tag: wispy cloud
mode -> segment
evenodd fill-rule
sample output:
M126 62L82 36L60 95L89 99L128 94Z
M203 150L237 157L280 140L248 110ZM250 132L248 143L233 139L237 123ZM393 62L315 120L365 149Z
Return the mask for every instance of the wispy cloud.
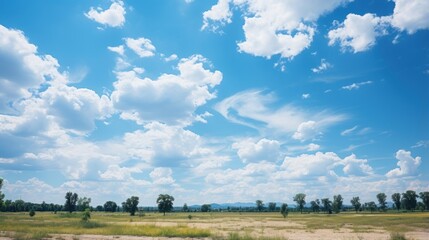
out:
M370 81L365 81L367 82L354 83L350 85L343 86L342 89L349 90L349 91L353 90L357 90L358 89L362 86L371 84L374 82Z
M324 59L321 59L321 62L319 66L311 69L312 71L312 72L316 73L320 73L326 71L328 69L333 67L332 64L331 64Z

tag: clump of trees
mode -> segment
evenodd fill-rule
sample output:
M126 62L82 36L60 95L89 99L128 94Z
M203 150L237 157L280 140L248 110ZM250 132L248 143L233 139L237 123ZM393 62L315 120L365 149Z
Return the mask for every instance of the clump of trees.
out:
M103 206L104 207L104 211L107 212L116 212L118 208L117 204L115 202L111 201L107 201Z
M302 215L303 208L306 203L305 200L306 194L300 193L298 193L298 195L297 193L293 199L297 204L298 207L301 212Z
M76 211L76 207L78 199L78 195L77 193L67 192L65 197L66 201L64 205L64 209L70 213L73 213L71 212Z

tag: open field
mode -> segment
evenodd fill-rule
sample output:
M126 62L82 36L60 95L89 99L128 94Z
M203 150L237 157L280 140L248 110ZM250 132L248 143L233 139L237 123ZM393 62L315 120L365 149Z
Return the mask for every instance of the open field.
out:
M37 212L35 217L31 218L27 213L0 213L0 239L41 239L46 238L59 239L142 239L135 236L142 236L146 239L167 237L172 238L200 238L223 239L391 239L391 233L398 233L409 239L429 239L429 213L369 213L358 214L350 213L343 213L335 215L317 214L306 214L292 213L285 219L278 213L170 213L165 216L157 213L147 213L142 217L137 216L131 217L124 213L91 213L91 220L87 223L80 221L81 213L68 214L64 213L53 214ZM192 214L191 220L187 217Z

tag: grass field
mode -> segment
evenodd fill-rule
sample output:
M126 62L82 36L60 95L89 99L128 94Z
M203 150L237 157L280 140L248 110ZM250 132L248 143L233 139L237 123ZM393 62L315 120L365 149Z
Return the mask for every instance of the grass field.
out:
M0 229L2 237L9 237L19 239L39 239L48 238L67 239L54 234L71 234L72 239L78 239L83 235L127 236L167 237L190 238L236 239L352 239L403 239L404 235L408 239L429 239L429 213L370 213L359 214L351 213L343 213L334 215L318 214L306 214L292 213L285 219L278 213L170 213L165 216L157 213L147 213L142 217L136 216L132 217L124 213L102 213L92 212L90 222L81 222L81 213L68 214L64 213L45 213L37 212L35 216L31 217L26 213L0 213ZM397 234L393 238L391 234ZM191 220L187 217L191 215Z

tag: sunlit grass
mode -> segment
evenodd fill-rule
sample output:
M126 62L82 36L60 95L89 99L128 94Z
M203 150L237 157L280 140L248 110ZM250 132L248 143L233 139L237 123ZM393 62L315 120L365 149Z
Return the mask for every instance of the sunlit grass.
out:
M283 222L298 224L293 228L313 232L319 229L332 229L337 230L345 228L350 229L354 232L361 233L379 231L385 231L396 234L395 239L407 232L425 229L429 229L429 212L401 213L392 212L384 213L357 213L351 212L329 215L322 213L317 214L313 213L308 214L290 213L288 217L284 218L278 213L236 213L223 212L205 213L170 213L165 216L159 213L146 212L144 217L134 216L132 217L125 213L113 213L95 212L91 213L91 219L88 223L81 221L82 213L47 213L37 212L35 217L30 218L27 213L0 213L0 231L15 234L14 239L41 239L51 234L66 234L79 235L83 234L106 235L125 235L159 237L176 237L193 238L210 237L216 239L235 239L239 240L246 239L269 240L278 238L264 237L266 228L277 231L290 230L291 227L286 225L262 226L258 229L253 229L245 226L235 229L230 227L222 228L198 228L200 224L231 222L231 225L249 222L263 223L268 221ZM192 214L192 220L187 217Z

